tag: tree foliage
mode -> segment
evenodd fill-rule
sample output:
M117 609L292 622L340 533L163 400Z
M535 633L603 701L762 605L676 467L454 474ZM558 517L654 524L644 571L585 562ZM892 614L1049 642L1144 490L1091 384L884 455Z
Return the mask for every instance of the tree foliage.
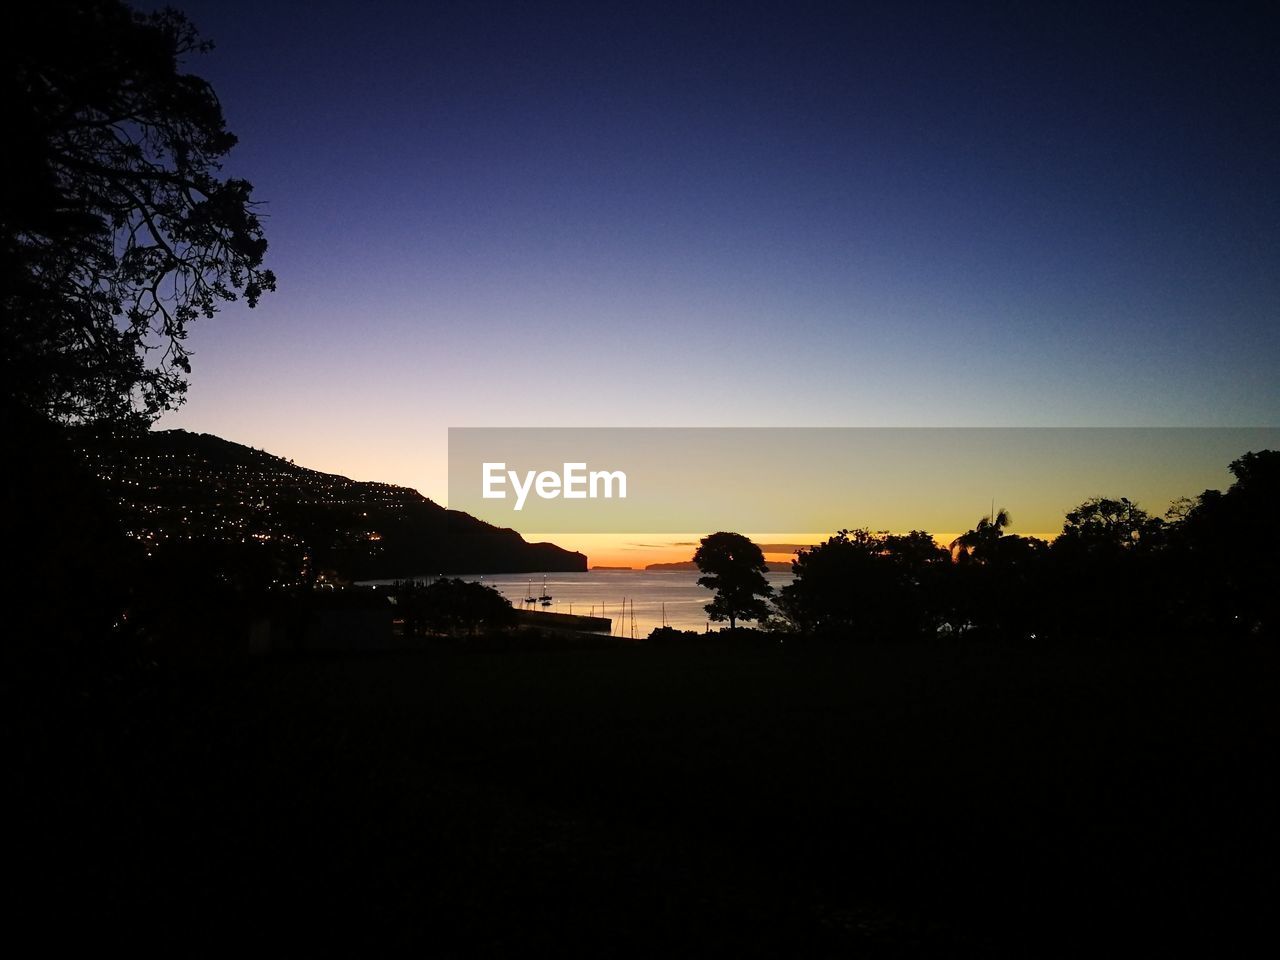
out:
M923 530L901 535L858 529L842 530L820 544L800 551L793 563L794 580L780 590L779 607L790 622L802 632L826 635L885 637L918 631L932 616L942 593L941 574L949 564L949 554Z
M991 559L1011 522L1011 517L1006 509L1002 508L997 512L993 512L991 516L981 518L975 527L953 540L950 545L951 550L956 559L962 561L970 559L981 562Z
M458 579L441 578L423 587L410 584L397 585L396 591L400 607L410 633L420 627L429 633L441 635L475 635L479 632L500 632L514 626L516 614L510 602L495 589L484 584Z
M1228 466L1236 480L1227 491L1205 490L1168 537L1172 547L1181 558L1178 596L1179 606L1208 628L1219 625L1275 636L1280 635L1280 556L1275 548L1280 535L1280 451L1248 452Z
M718 622L728 620L732 630L739 619L761 621L769 615L766 599L774 592L764 576L767 568L761 549L746 537L736 533L718 532L702 538L693 559L700 572L699 585L715 591L717 596L705 608L711 619Z
M275 286L275 276L262 265L267 246L249 181L221 175L221 162L237 141L226 128L220 102L207 81L182 71L185 58L211 49L182 14L170 9L142 15L116 0L52 0L30 7L6 26L2 43L5 123L11 165L0 199L0 291L6 400L54 419L146 422L182 401L191 364L185 342L190 322L212 317L221 304L242 297L250 307Z
M1149 516L1147 512L1127 498L1093 497L1066 514L1062 533L1059 538L1059 549L1082 549L1095 552L1111 552L1133 551L1152 546L1163 531L1163 520Z

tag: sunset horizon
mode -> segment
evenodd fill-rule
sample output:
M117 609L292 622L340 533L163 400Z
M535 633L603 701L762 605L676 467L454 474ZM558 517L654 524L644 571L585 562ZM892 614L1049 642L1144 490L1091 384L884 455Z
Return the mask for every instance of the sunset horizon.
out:
M0 35L6 174L0 182L0 417L6 565L0 702L10 818L4 922L10 944L72 954L615 958L1247 957L1277 942L1280 690L1280 6L1248 0L1132 3L904 0L544 0L17 0Z

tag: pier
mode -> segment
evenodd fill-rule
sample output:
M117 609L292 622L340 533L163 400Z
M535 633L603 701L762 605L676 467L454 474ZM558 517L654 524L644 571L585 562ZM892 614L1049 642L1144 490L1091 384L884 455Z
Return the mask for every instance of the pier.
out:
M612 630L612 618L560 613L538 610L516 609L516 622L521 626L578 631L583 632L610 634Z

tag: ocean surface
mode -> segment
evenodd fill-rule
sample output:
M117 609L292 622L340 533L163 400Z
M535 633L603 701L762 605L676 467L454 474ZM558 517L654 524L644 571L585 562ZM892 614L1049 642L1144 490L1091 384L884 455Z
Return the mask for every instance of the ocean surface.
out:
M709 623L704 607L713 597L712 591L697 585L697 571L621 571L463 576L459 579L481 582L496 589L518 608L612 618L613 635L644 637L663 624L684 630L718 629L728 623ZM792 580L791 571L785 570L764 575L775 591ZM553 597L550 606L524 603L526 597L541 597L545 578L545 593ZM392 580L365 581L374 585L388 585Z

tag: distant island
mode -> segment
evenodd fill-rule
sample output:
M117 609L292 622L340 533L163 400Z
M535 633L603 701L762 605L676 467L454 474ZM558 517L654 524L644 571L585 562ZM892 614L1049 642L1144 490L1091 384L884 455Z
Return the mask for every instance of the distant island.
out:
M629 571L635 569L629 566L614 566L597 565L590 567L591 571Z
M528 543L515 530L493 526L460 511L448 510L414 490L385 483L362 482L297 466L289 460L211 435L178 430L154 431L137 436L106 434L83 430L76 435L77 447L119 505L126 535L154 549L167 545L176 552L186 543L201 543L227 550L253 549L285 568L298 564L333 572L343 579L373 579L440 573L585 572L588 568L587 556L547 543Z

